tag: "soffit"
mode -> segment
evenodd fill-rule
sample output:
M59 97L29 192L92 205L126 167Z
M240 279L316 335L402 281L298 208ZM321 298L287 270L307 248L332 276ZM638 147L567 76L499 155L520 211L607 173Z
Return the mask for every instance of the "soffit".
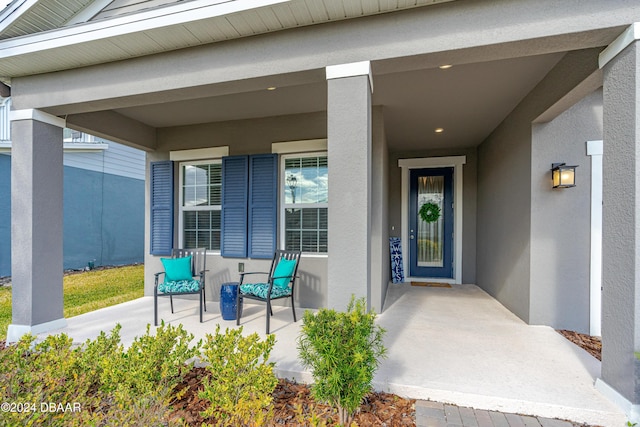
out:
M115 15L104 18L51 30L62 25L63 16L41 23L39 28L33 24L40 21L41 15L29 14L20 17L11 25L23 27L23 31L33 28L32 34L0 40L0 76L5 78L51 72L115 61L189 47L311 25L385 13L446 2L454 0L237 0L226 1L196 0L170 3L145 2L130 0L129 3L138 3L139 9L126 8L110 9ZM61 4L85 2L89 0L39 0L37 7L58 5L60 12L64 9ZM142 8L145 3L154 7ZM102 10L107 11L109 5Z
M66 22L92 2L94 0L42 0L38 1L30 0L15 0L8 5L0 14L0 40L23 36L56 29L62 27Z

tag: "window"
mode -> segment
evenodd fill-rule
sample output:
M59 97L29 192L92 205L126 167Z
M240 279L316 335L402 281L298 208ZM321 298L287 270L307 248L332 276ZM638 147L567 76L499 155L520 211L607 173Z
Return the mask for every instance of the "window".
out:
M283 212L284 247L288 250L299 250L305 253L328 253L328 163L326 153L315 153L313 154L283 156L284 167L282 168Z
M180 164L180 213L181 247L188 248L204 247L208 250L220 250L221 232L221 204L222 170L221 160L207 160L196 162L186 162Z

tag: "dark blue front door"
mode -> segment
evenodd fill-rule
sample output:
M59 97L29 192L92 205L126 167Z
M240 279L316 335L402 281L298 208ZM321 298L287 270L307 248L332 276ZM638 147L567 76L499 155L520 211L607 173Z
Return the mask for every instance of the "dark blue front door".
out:
M410 231L409 235L410 255L410 276L415 277L453 278L453 168L428 168L424 169L411 169L410 174L410 198L409 221Z

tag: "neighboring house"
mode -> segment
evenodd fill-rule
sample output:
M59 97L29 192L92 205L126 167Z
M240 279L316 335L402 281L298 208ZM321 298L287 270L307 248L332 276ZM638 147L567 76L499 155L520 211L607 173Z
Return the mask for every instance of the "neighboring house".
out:
M14 275L15 309L9 336L62 326L62 275L50 275L62 265L62 128L67 127L147 151L145 291L151 295L153 273L162 267L159 258L173 246L206 246L210 252L207 295L216 299L220 283L236 279L240 263L247 269L263 268L274 247L300 248L304 253L296 301L302 306L344 308L352 294L366 298L369 306L382 311L391 276L389 237L401 238L405 281L442 281L477 284L526 322L603 335L602 377L597 387L640 413L640 324L640 225L640 149L640 3L636 0L504 0L500 1L264 0L205 1L15 0L0 15L0 92L12 93L14 159L25 179L13 180L14 206L19 194L27 209L13 223L22 257L19 276ZM578 164L575 188L552 189L552 163ZM47 308L35 310L43 296L47 288Z
M129 264L142 262L144 257L144 187L145 155L143 151L120 144L102 140L80 132L64 129L64 269L79 269L87 267L91 263L96 266ZM0 201L0 276L11 276L11 142L9 121L10 97L0 103Z

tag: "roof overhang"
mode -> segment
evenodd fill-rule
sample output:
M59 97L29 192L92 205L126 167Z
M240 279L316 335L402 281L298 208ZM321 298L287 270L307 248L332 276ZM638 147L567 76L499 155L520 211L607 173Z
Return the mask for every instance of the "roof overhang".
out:
M449 0L419 0L409 5L390 5L367 9L357 0L330 0L331 10L316 5L298 0L192 0L106 19L86 22L23 36L0 40L0 80L9 83L11 78L76 68L127 59L152 54L298 27L354 18L453 1Z
M290 0L235 0L231 1L219 0L213 3L206 0L195 0L193 1L94 22L89 22L68 27L0 41L0 77L12 77L70 68L64 65L64 58L48 58L40 56L39 61L45 60L39 66L34 62L31 67L28 61L29 56L37 53L56 52L62 49L72 56L77 67L137 56L121 48L115 49L113 45L101 53L97 52L93 55L88 55L84 61L70 50L92 46L98 47L100 42L107 42L111 39L121 40L121 46L132 45L132 51L136 42L133 38L142 36L146 32L164 30L171 37L169 29L194 22L210 20L228 15L285 2ZM159 46L146 52L153 53L188 46L173 46L169 49L163 49ZM14 59L14 61L4 61L8 59Z

